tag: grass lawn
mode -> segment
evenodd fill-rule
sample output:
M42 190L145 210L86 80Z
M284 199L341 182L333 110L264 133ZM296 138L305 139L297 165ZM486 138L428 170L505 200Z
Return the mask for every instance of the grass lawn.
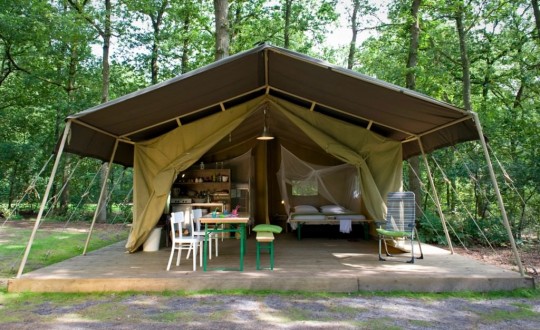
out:
M57 222L45 222L41 225L36 234L24 271L25 273L82 254L91 224L87 222L72 222L68 224ZM34 221L28 220L15 220L0 225L0 278L7 278L14 277L17 273L34 225ZM88 248L88 252L117 242L126 239L129 231L127 226L120 224L111 225L107 224L96 224Z

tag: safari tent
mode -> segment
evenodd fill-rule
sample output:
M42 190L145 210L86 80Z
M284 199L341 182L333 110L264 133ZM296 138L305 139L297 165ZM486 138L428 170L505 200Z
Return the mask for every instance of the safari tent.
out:
M63 152L96 158L108 162L133 167L134 175L133 227L125 249L134 253L143 243L162 214L173 182L178 174L198 162L212 163L230 159L250 151L253 158L255 189L254 193L255 223L268 222L269 216L284 211L275 177L280 165L280 151L283 146L306 161L330 164L348 163L357 168L362 194L361 207L371 219L384 219L384 197L388 192L401 190L402 160L462 142L479 139L486 147L476 113L466 111L415 92L288 50L265 44L163 82L68 117L64 134L57 146L57 158L54 171ZM275 138L267 142L257 140L265 125Z

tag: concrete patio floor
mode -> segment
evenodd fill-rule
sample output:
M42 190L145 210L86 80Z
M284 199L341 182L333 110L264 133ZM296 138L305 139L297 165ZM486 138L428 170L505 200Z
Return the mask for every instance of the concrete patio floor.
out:
M123 242L34 271L24 274L21 278L8 280L8 292L74 292L183 290L187 291L248 289L253 290L289 290L327 292L388 291L402 290L420 292L510 290L520 288L533 288L535 284L531 277L521 277L519 273L499 268L431 246L423 244L424 259L418 260L414 264L404 263L411 256L406 253L389 259L385 262L378 261L376 241L317 238L306 238L298 241L292 233L283 233L276 236L275 247L275 270L256 270L255 241L253 233L248 239L243 273L233 270L211 270L218 268L239 268L239 240L227 239L220 243L219 255L208 262L209 271L205 272L197 264L197 272L192 272L192 260L185 260L185 251L180 266L172 265L170 271L165 271L171 248L163 247L155 252L126 253ZM262 253L262 266L269 266L268 253Z

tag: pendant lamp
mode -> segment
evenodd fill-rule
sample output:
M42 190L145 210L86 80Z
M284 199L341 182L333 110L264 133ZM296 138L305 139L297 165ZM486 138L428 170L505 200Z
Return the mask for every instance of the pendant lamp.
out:
M269 140L273 140L274 138L268 131L266 119L267 114L266 113L266 107L264 110L264 124L263 131L261 135L256 138L259 140L261 140L265 141Z

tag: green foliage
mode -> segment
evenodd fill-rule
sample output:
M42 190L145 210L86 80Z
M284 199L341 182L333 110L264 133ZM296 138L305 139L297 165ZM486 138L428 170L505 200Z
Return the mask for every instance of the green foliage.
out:
M506 230L503 225L501 219L492 217L479 221L468 218L458 214L445 216L447 226L452 244L464 244L465 246L484 245L490 244L494 246L504 246L508 244L508 238ZM426 212L423 218L419 219L419 234L421 241L441 245L447 245L447 243L442 224L438 215L434 214L430 212Z
M418 64L414 69L417 90L437 99L459 106L463 105L463 69L456 26L456 13L462 13L466 32L465 40L470 64L472 108L478 112L495 156L494 161L510 224L518 242L540 236L540 149L537 140L540 123L540 44L534 39L535 23L529 0L454 1L424 0L419 11L420 29ZM36 177L50 156L63 130L64 117L99 104L101 97L101 39L88 20L102 24L104 15L103 2L85 2L85 17L66 1L0 1L0 145L0 199L7 215L20 200L25 213L37 210L51 167L50 162L40 176ZM113 0L113 40L111 58L110 99L147 87L155 79L159 81L188 72L214 60L214 17L212 1ZM283 46L336 63L347 63L347 47L336 49L324 44L326 33L336 28L338 17L337 4L347 7L341 19L350 20L350 2L332 0L318 1L313 0L293 1L229 0L230 54L238 53L262 42ZM497 244L505 244L500 214L481 148L476 144L465 143L432 154L429 161L435 173L435 184L440 195L453 240L485 244L484 235ZM362 2L362 21L357 28L377 32L357 44L355 70L401 86L405 86L406 66L410 39L411 1L395 0L388 2L388 18L376 11L372 2ZM61 167L66 170L55 178L53 194L59 193L65 176L76 170L62 205L48 205L58 215L87 219L99 195L98 183L92 181L101 164L93 160L83 160L76 169L77 159L62 159ZM111 196L111 210L129 218L131 211L129 192L133 183L130 171L121 179L122 168L114 166L109 185L117 190ZM426 216L420 220L425 240L441 243L445 240L430 196L425 168L420 174L424 183ZM157 58L157 77L152 78L150 64ZM366 15L379 15L380 20L367 19ZM286 21L287 9L292 19Z

